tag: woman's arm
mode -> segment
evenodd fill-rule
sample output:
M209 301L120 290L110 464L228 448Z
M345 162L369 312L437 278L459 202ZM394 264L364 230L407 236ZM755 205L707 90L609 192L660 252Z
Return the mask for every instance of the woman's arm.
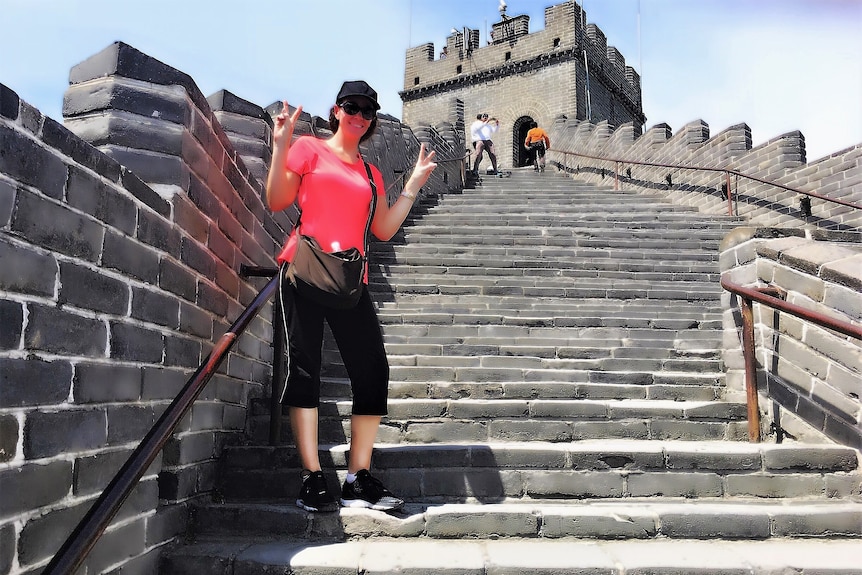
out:
M436 153L432 151L426 155L424 142L420 147L419 155L414 169L401 194L393 205L389 206L384 202L378 203L372 225L372 232L378 238L385 241L393 237L405 220L419 192L437 165L434 160Z
M302 110L301 105L290 115L287 101L283 101L283 111L275 117L273 129L273 151L266 184L266 202L271 211L279 211L287 208L294 202L302 178L285 167L295 126Z

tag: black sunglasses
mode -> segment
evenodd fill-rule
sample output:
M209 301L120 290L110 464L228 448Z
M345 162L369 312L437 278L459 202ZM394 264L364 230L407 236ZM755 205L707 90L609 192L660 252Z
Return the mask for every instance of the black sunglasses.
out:
M360 113L365 120L373 120L376 116L376 110L371 107L363 107L351 101L346 101L339 104L340 108L347 114L352 116Z

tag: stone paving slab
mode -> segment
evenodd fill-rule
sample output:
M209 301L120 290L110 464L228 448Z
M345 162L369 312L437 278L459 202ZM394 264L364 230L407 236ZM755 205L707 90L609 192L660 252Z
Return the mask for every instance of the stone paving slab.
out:
M478 575L809 575L857 575L861 574L862 540L817 541L801 539L780 539L765 541L652 540L648 541L533 540L461 541L409 540L379 538L335 543L291 541L253 541L206 543L190 546L179 553L167 553L161 572L165 575L212 573L231 573L235 575L267 575L278 573L297 575L437 575L441 574ZM223 568L207 570L209 566Z

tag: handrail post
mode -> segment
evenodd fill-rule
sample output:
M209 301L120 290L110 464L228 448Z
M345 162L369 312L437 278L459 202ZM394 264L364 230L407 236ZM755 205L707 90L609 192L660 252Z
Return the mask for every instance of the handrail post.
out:
M754 326L752 301L744 296L740 296L741 301L743 350L745 375L745 382L749 440L756 443L761 441L760 419L758 399L756 369L754 335Z
M727 192L728 206L728 215L733 216L733 195L731 189L730 171L725 171L725 183Z
M615 191L619 191L619 161L615 161L615 180L614 187Z

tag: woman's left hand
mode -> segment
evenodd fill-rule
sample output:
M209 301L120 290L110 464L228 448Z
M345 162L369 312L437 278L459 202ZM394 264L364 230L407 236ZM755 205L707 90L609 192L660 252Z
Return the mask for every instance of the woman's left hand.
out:
M432 151L426 154L424 142L420 146L419 154L413 172L410 179L415 180L414 184L417 189L422 187L427 181L430 175L437 166L434 160L437 152Z

